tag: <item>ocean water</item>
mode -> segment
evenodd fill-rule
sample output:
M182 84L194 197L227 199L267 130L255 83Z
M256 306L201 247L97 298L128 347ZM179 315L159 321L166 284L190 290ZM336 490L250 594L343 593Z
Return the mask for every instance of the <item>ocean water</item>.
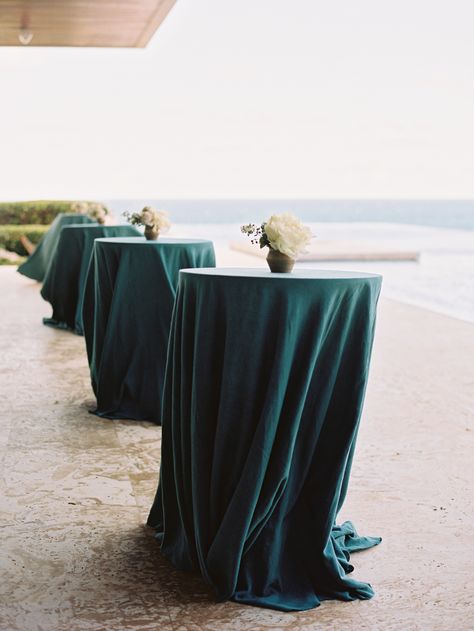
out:
M323 269L348 269L379 273L384 277L382 296L425 308L474 323L474 201L451 200L441 201L419 200L414 201L310 200L108 200L107 203L118 219L122 210L138 210L147 204L168 210L176 230L183 234L209 238L222 245L245 238L239 230L241 223L260 222L273 213L292 211L309 225L316 239L329 240L362 242L379 247L384 246L397 250L416 250L421 254L418 262L365 262L318 262L297 264L304 267L317 267Z
M396 223L422 225L458 229L474 230L474 200L303 200L280 199L236 200L220 200L120 199L122 200L103 200L117 216L125 210L136 211L148 205L168 210L174 223L236 223L261 222L271 214L291 211L306 222L350 223L354 222L373 223Z

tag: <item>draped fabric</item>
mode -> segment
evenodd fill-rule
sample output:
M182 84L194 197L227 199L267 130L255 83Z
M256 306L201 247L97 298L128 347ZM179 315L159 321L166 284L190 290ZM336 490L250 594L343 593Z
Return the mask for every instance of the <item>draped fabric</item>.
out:
M58 243L61 230L64 226L72 224L95 224L94 220L85 215L70 213L65 214L61 213L56 216L49 229L39 242L34 251L22 265L18 267L18 272L36 281L42 282L46 274L50 262L54 255Z
M147 523L156 529L162 552L178 569L199 570L221 601L227 599L286 611L310 609L329 597L346 600L371 598L371 585L348 578L350 552L378 544L381 538L359 537L350 521L335 527L336 517L346 494L369 367L381 278L375 275L307 270L284 275L255 270L182 270L172 321L162 409L162 454L160 484Z
M89 271L83 311L84 327L92 384L97 400L97 414L109 418L126 418L160 423L162 390L170 325L179 272L181 268L207 267L215 265L213 242L205 240L160 238L156 241L147 241L143 238L101 239L96 241Z
M71 225L63 228L60 233L58 243L53 257L46 273L41 291L42 297L51 304L53 310L52 317L43 319L43 323L50 326L72 330L79 335L83 335L82 310L86 278L95 239L105 237L141 236L140 232L136 227L129 225L108 226L100 225Z

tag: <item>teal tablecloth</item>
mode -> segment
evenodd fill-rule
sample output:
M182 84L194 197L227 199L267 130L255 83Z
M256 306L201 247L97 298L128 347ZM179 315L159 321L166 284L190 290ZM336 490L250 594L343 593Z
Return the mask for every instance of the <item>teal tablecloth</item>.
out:
M51 304L53 310L52 317L43 319L44 324L55 327L73 330L79 335L83 334L82 312L85 284L95 238L114 237L141 236L140 230L130 225L107 226L101 225L72 225L64 227L61 231L56 250L46 273L41 291L42 297Z
M72 224L95 224L96 222L86 215L71 213L66 214L60 213L53 221L50 228L45 234L39 242L35 250L22 265L18 267L18 272L39 282L43 281L49 265L54 255L62 228L67 225Z
M97 399L97 415L108 418L146 420L161 423L162 388L170 324L179 272L182 267L205 267L216 265L212 241L193 239L160 238L156 241L147 241L143 238L113 239L100 239L95 242L88 278L83 314L85 335L93 389Z
M309 270L280 275L258 270L182 270L173 315L163 398L161 477L148 524L156 529L163 554L179 569L198 569L219 598L288 611L313 608L325 599L368 599L374 594L369 584L350 579L350 552L378 544L381 538L359 537L350 522L334 526L346 493L367 380L381 278L375 275Z

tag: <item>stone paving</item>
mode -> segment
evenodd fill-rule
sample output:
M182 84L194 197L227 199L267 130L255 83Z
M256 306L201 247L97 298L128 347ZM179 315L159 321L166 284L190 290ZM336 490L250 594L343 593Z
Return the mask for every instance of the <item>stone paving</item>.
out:
M393 302L381 302L371 377L349 494L340 518L353 520L361 533L384 537L381 546L353 556L356 577L371 582L377 594L371 601L345 603L332 601L308 612L284 613L227 603L215 603L199 577L176 572L160 555L157 544L144 524L157 482L160 452L160 428L151 424L100 419L87 412L93 406L83 337L43 326L40 319L51 310L39 295L39 285L15 273L14 267L0 267L0 464L1 468L0 497L0 631L116 631L129 630L172 631L349 630L474 630L474 560L471 531L473 512L474 325Z

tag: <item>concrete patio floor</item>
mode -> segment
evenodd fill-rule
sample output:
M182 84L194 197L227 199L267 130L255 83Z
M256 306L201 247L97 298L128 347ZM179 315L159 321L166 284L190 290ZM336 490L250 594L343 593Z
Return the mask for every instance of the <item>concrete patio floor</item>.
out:
M174 631L343 630L474 630L474 557L471 532L473 515L474 325L390 301L381 301L370 381L348 498L339 519L351 519L362 534L383 536L381 546L353 556L356 577L372 584L377 595L370 602L324 602L320 608L298 613L284 613L227 603L215 603L199 577L179 573L161 558L157 544L144 524L157 485L160 451L160 428L149 423L103 420L87 413L93 404L83 338L43 326L40 319L51 311L39 295L39 285L17 274L14 268L4 267L0 269L0 415L0 454L1 472L0 523L2 539L0 561L0 631L41 631L129 630Z

